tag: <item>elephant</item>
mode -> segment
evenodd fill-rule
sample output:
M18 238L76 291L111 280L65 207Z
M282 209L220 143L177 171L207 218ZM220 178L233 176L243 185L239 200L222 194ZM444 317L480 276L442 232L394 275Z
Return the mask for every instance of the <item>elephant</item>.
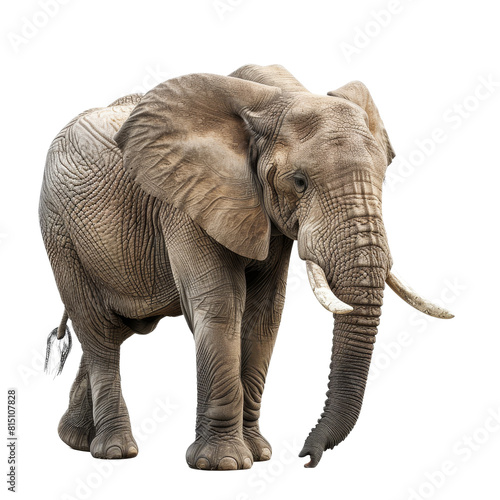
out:
M194 337L197 373L197 411L195 439L186 452L186 461L191 468L211 470L249 469L255 461L270 460L273 449L258 427L262 396L284 304L288 268L293 242L297 241L299 258L305 261L310 285L317 299L334 316L333 341L327 396L323 413L306 440L299 457L310 456L306 467L316 467L324 451L338 445L352 431L361 409L386 283L411 306L434 317L451 318L452 314L419 295L392 271L392 261L382 217L381 197L385 172L395 155L377 108L366 86L357 80L325 95L312 94L282 66L245 65L228 76L195 73L164 81L144 95L127 95L102 108L93 108L77 116L56 136L48 152L40 198L39 213L42 236L65 311L54 342L62 342L69 334L66 325L68 318L84 352L70 393L69 405L58 426L59 437L73 449L89 451L96 458L115 459L135 457L138 453L120 383L120 346L130 335L151 333L163 317L183 315Z

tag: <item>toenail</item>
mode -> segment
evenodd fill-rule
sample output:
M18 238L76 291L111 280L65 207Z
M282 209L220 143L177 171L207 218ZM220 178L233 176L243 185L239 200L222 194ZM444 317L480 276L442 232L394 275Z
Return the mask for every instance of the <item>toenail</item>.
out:
M239 468L235 459L230 457L223 457L219 463L219 467L217 467L221 470L236 470Z
M271 452L269 448L263 448L261 452L261 459L264 460L269 460L271 457Z
M245 458L243 462L243 469L250 469L252 465L252 462L250 458Z
M196 467L199 469L208 469L209 467L209 461L205 458L200 458L196 463Z
M117 459L122 458L122 454L121 449L117 446L111 446L111 447L107 449L106 456L106 458L111 459Z

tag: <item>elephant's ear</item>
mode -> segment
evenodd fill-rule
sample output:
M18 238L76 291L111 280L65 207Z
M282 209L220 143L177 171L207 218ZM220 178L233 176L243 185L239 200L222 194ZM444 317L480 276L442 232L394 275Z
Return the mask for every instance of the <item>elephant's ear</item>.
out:
M334 91L328 92L328 95L346 99L360 106L366 113L368 117L368 125L371 132L379 146L385 152L387 159L387 164L390 164L395 155L386 130L377 108L366 86L361 82L357 81L353 81Z
M252 164L255 160L250 147L253 135L258 134L265 125L269 106L282 95L280 89L234 78L207 74L193 74L164 82L146 94L132 112L114 138L123 153L124 167L143 190L185 212L211 236L230 250L247 257L262 260L267 257L270 237L270 222L261 202L261 192Z
M256 82L281 88L283 90L289 92L309 92L287 69L280 65L258 66L260 65L246 65L233 72L230 76Z

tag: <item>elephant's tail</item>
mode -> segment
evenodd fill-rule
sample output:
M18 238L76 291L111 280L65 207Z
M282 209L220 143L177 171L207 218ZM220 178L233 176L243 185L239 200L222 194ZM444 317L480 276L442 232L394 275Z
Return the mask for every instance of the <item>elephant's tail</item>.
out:
M48 336L47 341L46 355L44 369L47 374L54 374L55 377L61 373L72 346L72 340L71 333L67 325L68 317L66 310L65 310L59 327L54 329Z

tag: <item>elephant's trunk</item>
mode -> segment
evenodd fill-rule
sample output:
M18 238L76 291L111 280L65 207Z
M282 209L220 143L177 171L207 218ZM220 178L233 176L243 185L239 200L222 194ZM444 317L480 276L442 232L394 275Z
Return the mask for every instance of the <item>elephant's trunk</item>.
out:
M361 409L373 348L381 311L379 306L355 307L355 312L345 316L335 315L335 323L330 371L326 403L319 422L311 432L306 441L300 456L310 455L310 462L305 466L316 467L325 449L331 449L345 439L355 425ZM382 300L383 289L378 289L376 293Z
M382 221L380 216L367 215L346 221L342 226L342 230L335 230L330 239L334 255L326 261L315 259L323 270L331 290L340 301L353 307L353 311L349 313L334 314L335 323L327 398L320 420L307 439L300 456L309 455L311 460L306 466L315 467L326 449L332 448L345 439L356 423L361 407L381 311L385 282L391 266L391 260ZM314 247L325 248L316 242L307 249L307 244L302 247L302 258L311 255ZM299 252L301 246L299 233Z

